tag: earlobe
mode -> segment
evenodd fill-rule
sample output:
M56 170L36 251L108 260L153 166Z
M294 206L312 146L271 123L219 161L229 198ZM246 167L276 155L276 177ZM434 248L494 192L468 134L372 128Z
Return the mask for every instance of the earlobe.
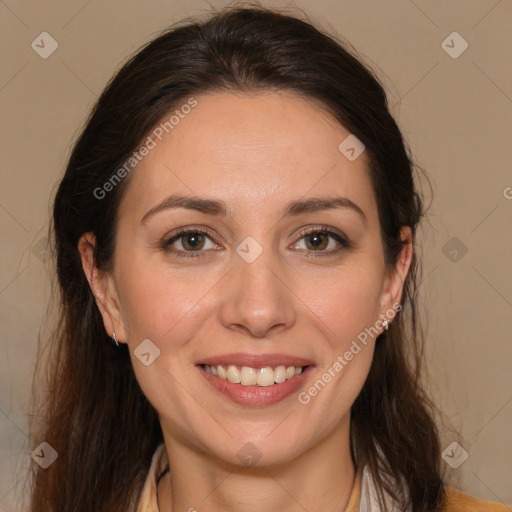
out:
M126 338L124 324L120 310L116 290L111 276L101 271L96 267L95 260L95 250L96 240L93 232L86 232L80 238L78 244L78 249L81 258L83 271L87 279L92 292L103 319L104 326L108 335L111 336L115 331L118 343L125 342Z

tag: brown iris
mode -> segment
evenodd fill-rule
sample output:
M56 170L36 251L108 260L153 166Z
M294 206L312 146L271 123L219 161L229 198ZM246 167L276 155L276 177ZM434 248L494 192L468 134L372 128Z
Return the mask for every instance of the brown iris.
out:
M193 251L202 249L204 245L205 241L205 235L197 232L193 232L182 236L182 243L183 247L187 250L191 250Z
M312 245L313 249L324 249L327 247L328 243L328 236L324 233L312 233L314 234L307 235L305 238L306 242L306 246L308 246L308 243L312 240L313 240ZM322 240L319 238L323 236L325 244L324 242L323 244Z

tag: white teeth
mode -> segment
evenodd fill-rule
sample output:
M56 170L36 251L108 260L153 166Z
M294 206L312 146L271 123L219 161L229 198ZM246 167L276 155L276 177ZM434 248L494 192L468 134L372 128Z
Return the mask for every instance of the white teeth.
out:
M240 383L240 375L238 370L236 366L233 365L229 365L226 376L227 380L233 383Z
M274 371L274 379L276 383L281 383L285 381L286 381L286 367L283 365L279 365L281 366L276 367Z
M271 386L275 383L282 383L302 373L304 368L300 367L280 365L274 368L270 367L255 368L243 366L240 368L234 365L230 365L226 367L222 365L213 366L207 365L203 365L206 372L233 383L239 383L244 386L253 386L255 385L265 387Z
M256 385L257 383L257 371L253 368L244 366L241 370L241 379L240 383L245 386L252 385Z
M225 379L227 378L227 373L223 366L220 365L216 367L217 369L218 377ZM206 365L207 367L210 365Z
M260 368L257 374L257 385L260 386L269 386L273 384L274 384L274 372L271 367L262 367L264 368Z

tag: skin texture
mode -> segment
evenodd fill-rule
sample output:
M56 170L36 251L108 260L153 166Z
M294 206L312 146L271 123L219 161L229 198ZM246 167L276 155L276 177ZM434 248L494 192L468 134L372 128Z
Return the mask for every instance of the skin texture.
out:
M194 363L205 357L235 352L292 354L312 360L316 367L301 390L306 390L345 352L364 329L372 326L400 301L403 284L413 252L409 228L402 228L402 238L408 241L395 268L385 265L376 201L368 173L366 153L351 162L337 148L349 133L314 101L287 93L261 92L250 95L225 92L197 96L198 104L133 170L120 207L113 273L100 273L92 261L93 233L84 234L78 243L84 268L110 336L114 330L120 343L128 343L136 376L143 391L159 413L171 470L158 487L160 511L199 509L251 511L345 510L356 470L349 449L350 408L367 378L376 339L369 338L367 345L306 405L300 403L295 394L274 405L263 407L240 406L216 391L200 376ZM162 210L141 223L141 217L171 194L193 195L225 201L229 216L223 217L181 208ZM300 199L335 196L347 197L363 210L366 220L352 208L329 209L280 219L280 212L288 202ZM165 243L180 227L209 228L213 236L205 239L200 258L180 258L175 254L196 254L183 236L164 249ZM327 226L346 236L352 246L345 248L328 235L320 235L319 250L302 231ZM132 352L145 339L150 339L162 352L152 365L145 367ZM249 235L264 249L256 260L248 264L235 249ZM236 454L250 441L262 453L256 467L245 467Z

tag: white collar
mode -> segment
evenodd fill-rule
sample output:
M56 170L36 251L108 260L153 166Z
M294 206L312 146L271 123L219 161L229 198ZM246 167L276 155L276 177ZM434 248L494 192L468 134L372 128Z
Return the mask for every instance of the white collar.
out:
M383 512L383 510L380 506L378 498L377 489L374 479L367 464L363 469L360 504L359 508L359 512ZM387 510L387 512L401 512L402 510L392 498L385 490L383 490L384 498ZM405 511L410 512L413 510L409 506ZM404 484L405 488L405 481L402 480Z

